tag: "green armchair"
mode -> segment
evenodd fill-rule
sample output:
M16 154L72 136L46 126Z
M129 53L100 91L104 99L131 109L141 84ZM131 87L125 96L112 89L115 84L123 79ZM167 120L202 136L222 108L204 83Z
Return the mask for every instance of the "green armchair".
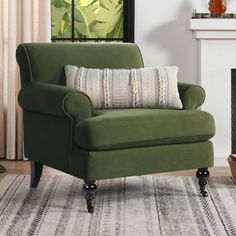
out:
M37 187L44 164L85 180L83 187L89 213L93 211L94 191L96 187L95 180L156 173L197 168L197 177L199 178L200 190L203 196L208 196L205 187L209 174L208 167L213 166L213 146L209 140L214 134L215 130L213 117L207 112L196 110L204 101L205 97L204 90L199 86L182 83L178 84L183 106L183 110L155 109L132 109L94 110L89 97L85 93L65 87L65 80L64 65L69 64L93 68L143 68L143 60L139 49L135 44L93 43L33 43L19 45L16 54L17 59L20 69L22 87L18 97L19 104L23 109L24 135L24 148L26 157L31 161L31 188Z

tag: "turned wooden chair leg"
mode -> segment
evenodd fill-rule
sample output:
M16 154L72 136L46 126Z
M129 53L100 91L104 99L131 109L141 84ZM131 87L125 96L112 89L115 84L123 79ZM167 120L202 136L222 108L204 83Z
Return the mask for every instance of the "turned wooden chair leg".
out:
M199 168L196 173L196 175L199 180L199 184L201 193L203 197L207 197L208 195L207 191L205 189L207 183L208 177L209 179L210 174L208 170L208 168Z
M84 193L85 191L85 197L87 204L87 209L89 213L93 213L94 209L93 203L94 205L94 199L95 191L97 187L95 183L95 181L84 181L83 188Z
M30 161L31 167L31 178L30 187L33 188L37 188L38 184L40 180L43 168L43 164L39 163L35 161Z

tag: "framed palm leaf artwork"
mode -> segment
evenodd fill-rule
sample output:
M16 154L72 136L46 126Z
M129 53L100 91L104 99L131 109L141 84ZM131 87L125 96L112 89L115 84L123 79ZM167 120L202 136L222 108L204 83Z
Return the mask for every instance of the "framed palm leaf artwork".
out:
M134 42L134 0L51 0L51 20L52 24L51 28L52 36L52 41L113 41Z

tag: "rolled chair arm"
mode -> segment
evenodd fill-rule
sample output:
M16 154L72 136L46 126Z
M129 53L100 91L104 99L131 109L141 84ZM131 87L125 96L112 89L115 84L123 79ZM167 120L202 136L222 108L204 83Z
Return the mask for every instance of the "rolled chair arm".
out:
M178 85L178 87L180 95L181 100L183 104L183 109L186 110L193 110L197 108L203 104L205 100L205 92L203 88L201 86L197 85L190 84L179 82Z
M89 97L84 93L80 91L63 86L51 84L39 83L29 83L24 85L20 92L18 96L18 100L21 107L26 110L33 112L41 113L51 115L63 117L69 116L74 118L77 122L83 120L92 116L93 110L91 101Z

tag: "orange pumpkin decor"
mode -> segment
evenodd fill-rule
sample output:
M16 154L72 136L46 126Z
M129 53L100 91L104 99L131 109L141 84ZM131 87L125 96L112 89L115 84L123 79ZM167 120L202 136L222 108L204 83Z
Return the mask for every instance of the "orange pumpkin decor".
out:
M227 1L225 0L210 0L209 3L209 9L212 14L221 14L225 13L225 12L227 8Z

